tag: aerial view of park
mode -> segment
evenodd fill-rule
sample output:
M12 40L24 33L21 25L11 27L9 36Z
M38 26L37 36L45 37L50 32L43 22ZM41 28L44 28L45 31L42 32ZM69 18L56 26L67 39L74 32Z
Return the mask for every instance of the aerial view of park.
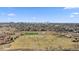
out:
M61 7L0 7L0 51L79 51L79 8L75 8Z

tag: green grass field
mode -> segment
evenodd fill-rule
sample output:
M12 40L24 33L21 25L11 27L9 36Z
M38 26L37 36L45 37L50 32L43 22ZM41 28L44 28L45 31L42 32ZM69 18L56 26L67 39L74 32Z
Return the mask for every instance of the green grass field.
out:
M38 35L38 32L25 32L24 35Z

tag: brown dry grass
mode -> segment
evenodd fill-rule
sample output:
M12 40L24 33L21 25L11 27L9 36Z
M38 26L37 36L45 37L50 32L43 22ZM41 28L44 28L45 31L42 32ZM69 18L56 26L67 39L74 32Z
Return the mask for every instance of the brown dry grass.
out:
M71 42L71 39L73 38L62 37L64 36L60 37L54 33L54 35L52 32L48 33L50 32L46 32L44 35L44 32L41 36L41 34L35 35L27 35L21 36L14 41L16 42L11 43L11 45L10 49L27 49L40 50L59 50L68 49L72 49L73 47L73 42ZM42 33L41 31L40 33Z

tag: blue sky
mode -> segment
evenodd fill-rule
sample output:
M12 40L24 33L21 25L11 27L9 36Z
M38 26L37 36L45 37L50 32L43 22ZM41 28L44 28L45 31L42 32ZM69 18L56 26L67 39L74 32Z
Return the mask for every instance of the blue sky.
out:
M79 23L79 8L73 7L0 7L0 22L45 22L60 23Z

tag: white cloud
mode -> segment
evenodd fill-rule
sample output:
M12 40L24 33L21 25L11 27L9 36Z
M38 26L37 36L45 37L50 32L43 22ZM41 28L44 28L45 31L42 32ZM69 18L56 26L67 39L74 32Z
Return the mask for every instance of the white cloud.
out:
M79 7L64 7L64 9L74 9Z
M16 16L16 14L14 13L9 13L8 16Z
M75 15L79 15L79 13L77 12L71 14Z
M75 17L79 17L79 13L77 12L73 12L75 13L71 13L70 17L72 18Z

